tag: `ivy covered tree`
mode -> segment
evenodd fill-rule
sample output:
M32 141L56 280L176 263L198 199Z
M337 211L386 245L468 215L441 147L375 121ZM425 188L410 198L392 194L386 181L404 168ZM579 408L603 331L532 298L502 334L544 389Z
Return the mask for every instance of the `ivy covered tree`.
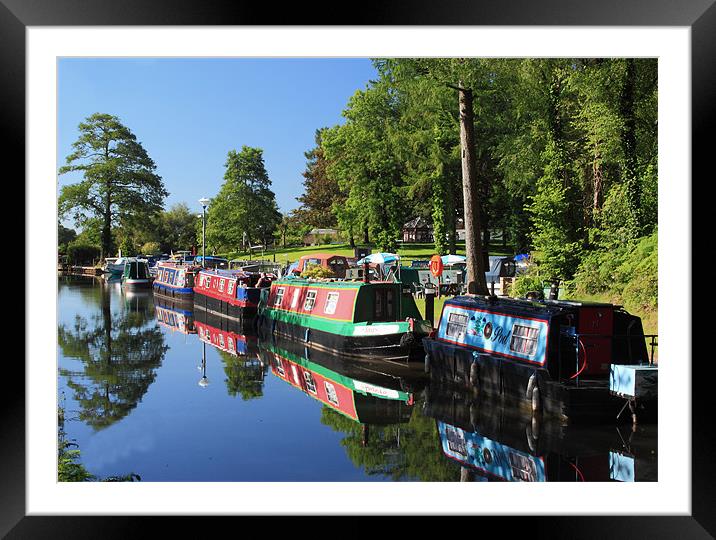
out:
M101 258L108 256L112 248L112 228L120 224L127 226L158 213L162 208L164 198L168 195L161 178L156 172L156 165L133 133L114 115L95 113L79 124L80 137L72 144L74 150L66 159L66 165L59 169L60 175L72 172L82 172L83 181L62 187L58 201L60 218L71 217L80 227L92 218L101 219Z

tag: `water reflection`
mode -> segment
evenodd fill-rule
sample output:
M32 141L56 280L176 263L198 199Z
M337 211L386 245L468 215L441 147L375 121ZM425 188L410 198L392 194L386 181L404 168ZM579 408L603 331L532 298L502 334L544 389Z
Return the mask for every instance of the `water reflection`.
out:
M126 416L141 400L154 380L167 350L162 333L155 325L153 319L153 305L151 293L144 292L125 295L117 310L113 311L111 285L97 281L90 286L79 287L83 297L94 305L94 312L84 316L77 313L72 324L61 323L58 327L58 343L63 356L81 361L81 368L59 367L60 376L65 377L67 386L73 391L74 397L80 408L79 419L96 430L106 428Z
M425 413L436 419L442 451L447 459L451 459L462 466L461 480L546 481L657 481L657 440L656 425L623 425L571 426L551 421L543 421L538 417L516 415L511 408L502 407L499 402L485 400L479 395L432 383L426 391Z
M194 313L194 326L198 336L204 346L208 344L216 349L224 365L225 381L228 393L231 397L240 396L242 400L256 399L263 396L263 389L266 372L266 364L260 359L256 338L252 333L252 328L244 325L236 320L216 316L204 310L199 310Z
M421 365L379 360L341 358L279 338L257 343L252 327L193 308L193 304L153 296L150 291L124 291L119 283L61 278L60 283L58 339L60 384L80 420L66 425L69 437L78 441L90 471L101 476L122 471L137 471L148 481L326 481L335 480L452 481L506 480L515 481L653 481L657 479L656 426L640 425L633 433L628 425L578 428L511 416L503 406L431 381Z

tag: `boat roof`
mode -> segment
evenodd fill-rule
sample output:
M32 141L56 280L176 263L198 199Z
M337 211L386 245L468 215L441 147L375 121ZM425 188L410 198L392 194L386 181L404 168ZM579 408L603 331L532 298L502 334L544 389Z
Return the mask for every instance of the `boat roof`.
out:
M272 286L277 285L310 286L323 286L353 288L369 285L391 285L400 284L399 282L371 280L367 283L361 280L341 280L329 278L321 279L316 279L295 277L287 276L287 277L276 280L271 283Z
M223 277L235 278L236 277L241 278L245 278L258 274L255 272L247 272L240 269L214 269L204 268L199 272L216 275Z
M311 254L302 255L299 259L306 259L310 258L323 259L327 259L335 257L339 257L345 259L346 259L346 256L338 254L324 253L313 253Z
M507 314L520 315L536 315L549 318L558 314L571 311L579 307L604 307L617 308L621 307L609 303L585 302L558 300L531 300L505 297L471 296L457 296L446 301L444 305L453 305L470 308L477 308L503 312Z

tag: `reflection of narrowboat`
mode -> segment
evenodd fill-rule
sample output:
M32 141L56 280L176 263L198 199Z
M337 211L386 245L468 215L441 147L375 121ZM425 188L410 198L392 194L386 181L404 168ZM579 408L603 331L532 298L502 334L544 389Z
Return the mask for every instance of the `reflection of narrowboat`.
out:
M191 334L196 333L194 322L194 311L186 308L186 304L179 302L175 302L169 299L164 299L155 295L154 297L155 313L157 321L160 325L165 327L173 331L178 331L184 334Z
M412 296L408 290L403 291L400 283L386 282L366 282L324 281L288 278L275 281L262 301L259 331L262 336L279 335L320 349L327 350L350 356L373 356L402 359L422 356L421 338L431 330L430 323L422 319Z
M193 296L193 290L196 273L199 271L199 267L170 261L159 261L156 266L156 275L153 282L153 286L155 293L178 299L184 299L191 300Z
M384 425L408 421L412 412L414 384L419 384L418 379L405 378L405 372L400 372L400 366L396 366L401 375L372 370L364 364L347 358L337 358L328 354L301 348L297 343L283 340L277 340L272 343L260 342L261 354L270 365L273 374L320 402L357 422L376 425Z
M480 477L490 480L523 481L654 481L658 480L657 431L656 425L641 425L634 431L629 427L616 428L612 426L565 426L558 422L541 421L536 417L516 416L509 410L479 398L475 399L452 388L438 388L431 384L424 412L435 419L443 453L448 458L456 461Z
M122 276L122 284L127 287L134 288L141 288L150 287L152 280L147 262L145 260L132 257L126 259Z
M195 276L194 293L194 301L195 307L220 316L229 317L242 321L254 320L256 315L261 293L261 288L257 286L260 276L253 273L248 273L241 270L211 270L203 269Z
M609 374L611 364L627 365L648 364L648 357L641 321L616 305L559 301L534 302L506 298L463 296L446 301L435 336L424 340L430 370L435 377L456 381L507 401L565 419L615 417L623 402L609 393Z
M194 322L195 328L200 340L220 350L236 356L245 356L256 353L256 338L251 332L252 328L248 327L237 320L220 316L204 311L196 314Z

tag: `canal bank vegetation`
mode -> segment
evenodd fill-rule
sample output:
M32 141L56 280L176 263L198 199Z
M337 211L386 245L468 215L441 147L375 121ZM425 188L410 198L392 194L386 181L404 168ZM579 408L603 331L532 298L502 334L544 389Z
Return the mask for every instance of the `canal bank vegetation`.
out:
M495 255L491 231L505 230L507 253L531 252L537 270L516 284L512 293L555 284L573 298L614 298L643 316L657 312L657 111L658 93L657 60L625 58L493 59L375 59L376 78L354 93L345 105L342 124L316 128L314 147L307 150L302 192L296 210L280 214L260 148L245 147L228 151L223 181L208 206L206 229L207 253L275 256L277 262L292 261L318 247L304 245L311 231L321 250L350 255L356 246L370 246L380 251L399 252L406 260L405 225L418 217L429 225L432 242L410 250L413 258L464 251L464 200L459 96L469 89L472 99L474 138L469 149L474 153L478 207L474 208L481 244ZM75 219L82 232L62 230L62 246L76 258L94 256L88 246L100 248L100 257L121 247L124 254L198 248L201 243L201 222L186 204L164 211L160 204L167 193L151 159L131 132L116 117L96 113L80 124L80 136L60 173L81 172L85 179L60 190L60 217Z
M131 482L140 481L141 477L135 473L131 473L119 476L113 476L102 478L95 475L91 474L81 462L81 454L77 443L67 438L67 435L64 429L65 417L65 410L61 405L58 409L58 457L57 461L58 469L58 482L86 482L91 481L114 482Z

